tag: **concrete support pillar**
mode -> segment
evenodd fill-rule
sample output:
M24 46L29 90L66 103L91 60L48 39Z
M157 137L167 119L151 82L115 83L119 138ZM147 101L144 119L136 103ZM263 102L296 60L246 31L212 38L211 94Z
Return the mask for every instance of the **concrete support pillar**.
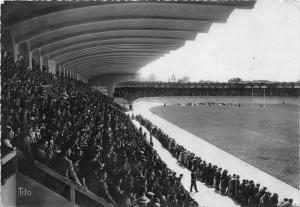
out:
M49 61L47 56L43 56L42 59L42 66L49 68Z
M19 53L19 48L20 44L14 44L13 49L14 47L14 55L13 53L14 57L14 58L15 63L18 59Z
M32 51L32 59L31 57L32 61L32 65L34 66L38 66L39 65L40 66L41 65L41 61L40 54L39 50L34 50L36 51Z
M29 51L29 47L26 41L24 42L23 42L19 44L16 45L18 45L17 52L17 57L19 56L23 56L24 61L31 67L32 66L32 62L31 60L32 56L32 52Z
M108 83L106 86L107 94L108 97L113 97L115 85L112 81L112 83Z
M53 60L49 60L48 62L49 72L53 73L54 75L56 72L56 67L57 63Z
M39 49L39 57L40 61L39 59L40 65L40 69L42 72L43 60L43 56L42 58L41 53Z
M61 66L59 66L59 71L58 76L62 76L61 75L62 70L61 72Z
M18 52L17 48L18 50L18 45L16 45L12 35L10 31L8 30L3 30L1 33L1 40L2 46L0 47L4 48L5 51L10 53L10 55L14 56L16 61L16 59L18 54L17 52Z
M59 76L60 72L60 64L58 63L56 63L55 71L55 75L58 76Z
M33 52L29 51L29 55L28 53L29 57L28 64L31 69L33 65L32 66L32 62Z

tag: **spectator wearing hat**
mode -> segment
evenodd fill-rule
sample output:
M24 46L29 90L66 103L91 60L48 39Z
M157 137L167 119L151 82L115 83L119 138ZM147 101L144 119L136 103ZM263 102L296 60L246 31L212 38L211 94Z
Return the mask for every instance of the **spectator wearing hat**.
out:
M237 175L235 180L234 187L234 195L233 195L235 200L238 201L239 193L239 186L240 182L239 177L240 179L239 175Z
M283 202L280 206L281 207L291 207L293 202L293 199L288 199L288 200Z
M278 194L276 193L272 193L274 194L270 197L269 204L270 207L277 207L278 201Z
M265 194L260 198L260 201L258 207L269 207L269 202L271 193L267 192L263 193Z
M160 199L159 198L155 198L152 205L150 206L153 207L160 207L161 206L160 203Z
M110 192L113 199L114 197L115 203L116 201L117 206L121 206L125 205L126 201L125 203L125 194L123 190L121 188L122 179L121 178L119 179L115 182L112 185L110 189Z
M279 206L281 207L283 203L288 202L288 198L284 198L283 201L280 202Z
M36 135L32 127L29 126L27 130L28 130L28 134L29 138L31 144L36 144L37 142Z
M222 168L218 168L218 169L215 175L215 190L217 193L220 189L221 175Z
M236 176L236 174L233 174L233 175L230 179L229 181L227 190L226 195L230 197L233 197L234 193L234 188Z
M148 206L148 205L150 201L150 199L148 199L144 193L139 197L138 196L137 203L136 207L144 207Z
M261 184L257 183L254 188L254 195L255 195L259 192L260 186L260 185Z
M93 147L89 148L88 147L84 153L84 156L80 159L78 164L80 173L79 176L84 188L87 188L87 183L90 183L90 178L91 180L100 169L100 165L101 165L99 157L99 154L100 152L96 146ZM96 171L96 172L94 171L95 169Z
M67 146L65 146L61 151L52 161L50 165L52 169L63 176L64 176L71 179L72 180L81 188L82 188L82 185L77 176L74 170L73 164L71 160L67 157L69 157L71 153L71 148Z
M180 165L183 165L183 152L181 151L179 155L178 161Z
M103 170L99 172L98 171L97 169L94 169L94 175L90 180L89 178L89 183L87 183L87 186L89 190L102 197L107 201L112 204L116 207L118 205L112 197L108 189L107 183L106 182L107 176L107 172Z
M124 199L124 203L123 206L126 207L133 207L133 201L134 199L132 193L130 191L126 191L125 189L124 193L125 197Z
M183 175L184 174L180 174L179 177L176 178L177 181L180 182L182 181Z
M214 165L211 170L210 181L210 186L214 187L212 186L214 186L215 176L217 171L217 167L218 166Z
M206 174L207 170L205 169L207 169L207 165L205 161L204 161L201 167L201 182L204 182L205 184L206 178Z
M208 186L212 186L214 181L214 169L211 163L209 163L207 171L207 176L206 183Z
M194 187L195 189L195 191L198 192L197 188L196 179L196 171L193 171L191 174L191 182L190 191L191 193Z
M151 201L155 201L153 199L155 195L153 192L150 191L146 193L146 195Z
M240 189L239 193L240 197L240 202L242 207L245 206L247 206L248 202L247 193L247 187L248 181L244 179L243 178L242 183L239 188Z
M250 205L252 199L254 195L253 192L253 185L252 183L253 181L248 182L248 180L245 187L245 196L247 204Z
M35 143L31 143L31 140L29 136L28 131L23 133L20 136L20 140L18 140L18 147L23 153L28 160L29 158L29 161L33 163L35 162L35 158L32 152L33 152L32 147L32 146L36 146Z
M47 157L49 157L50 160L52 160L54 156L54 152L55 148L53 137L52 136L48 142L48 144L45 150Z
M48 157L46 150L46 149L48 146L48 141L45 139L41 139L37 141L37 147L34 149L32 150L35 152L34 155L36 159L36 160L42 163L47 165L49 164L51 160L50 157Z
M250 204L254 206L259 204L257 203L259 202L255 196L256 196L259 191L260 185L258 182L254 187L254 183L251 179L250 184L252 181L253 188L249 202Z
M224 195L228 186L229 181L230 177L231 176L227 175L228 171L226 170L225 169L222 173L221 178L221 194Z
M262 196L264 195L267 189L267 187L262 187L255 196L255 201L257 206L258 205Z
M171 194L169 197L168 204L171 206L177 206L178 204L178 199L176 198L176 194Z
M245 195L247 199L249 206L255 206L255 192L254 188L255 186L253 181L251 180L248 182L247 180Z

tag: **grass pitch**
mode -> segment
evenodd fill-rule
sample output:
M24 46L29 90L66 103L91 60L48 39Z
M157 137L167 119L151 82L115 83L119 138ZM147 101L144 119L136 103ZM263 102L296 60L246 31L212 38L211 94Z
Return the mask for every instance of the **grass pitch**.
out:
M298 141L299 133L299 109L298 100L294 99L282 99L266 98L266 108L261 108L262 99L255 99L253 109L251 105L251 98L219 98L211 97L212 98L187 97L183 98L177 97L171 98L161 98L161 101L172 105L151 108L151 111L174 124L198 136L216 146L253 165L261 169L279 179L299 189L299 145ZM215 101L237 103L243 103L242 107L212 106L184 106L176 105L179 103L183 105L187 102L198 103L196 102ZM284 100L286 104L282 104Z

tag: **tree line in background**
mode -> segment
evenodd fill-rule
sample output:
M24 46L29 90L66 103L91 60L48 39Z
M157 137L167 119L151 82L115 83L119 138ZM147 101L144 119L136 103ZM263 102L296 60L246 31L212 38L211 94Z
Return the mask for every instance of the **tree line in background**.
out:
M178 78L173 74L169 77L167 82L170 83L219 83L218 81L214 82L215 81L201 80L193 82L192 82L190 77L186 75L181 78ZM259 83L281 83L276 81L262 80L243 80L239 77L235 77L228 80L228 83L246 83L250 82ZM166 82L164 81L160 81L159 77L154 73L151 73L150 75L145 78L141 78L140 81L143 82ZM300 85L300 80L299 80L295 82L288 82L290 83L294 83Z

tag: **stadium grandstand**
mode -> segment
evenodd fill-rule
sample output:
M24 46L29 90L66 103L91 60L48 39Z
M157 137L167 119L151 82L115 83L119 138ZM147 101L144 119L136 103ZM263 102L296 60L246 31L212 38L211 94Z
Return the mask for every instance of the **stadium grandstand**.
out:
M127 100L132 101L138 98L144 97L167 96L253 96L264 96L287 97L300 97L300 83L294 82L282 82L260 81L242 81L240 82L233 82L227 83L211 82L189 83L163 82L126 82L118 84L115 89L114 96L127 99Z
M149 132L161 142L179 162L181 166L192 171L192 182L200 181L228 196L237 206L266 207L288 207L295 203L291 197L279 199L277 192L270 193L264 186L255 185L255 181L241 182L239 186L237 175L232 179L214 164L204 168L201 159L177 144L146 118L128 113L126 108L114 102L113 95L132 101L139 97L154 96L179 96L188 94L192 96L249 96L251 89L255 95L299 97L299 83L196 83L181 84L173 83L136 83L138 69L170 51L181 47L188 40L193 40L199 32L206 33L214 22L225 23L234 9L253 9L256 0L150 0L130 1L120 1L65 1L41 2L5 1L1 8L1 180L1 205L6 206L101 206L140 207L144 206L187 207L206 206L200 200L196 200L182 181L182 175L176 174L155 148L149 139ZM136 121L140 122L141 126L136 125Z

